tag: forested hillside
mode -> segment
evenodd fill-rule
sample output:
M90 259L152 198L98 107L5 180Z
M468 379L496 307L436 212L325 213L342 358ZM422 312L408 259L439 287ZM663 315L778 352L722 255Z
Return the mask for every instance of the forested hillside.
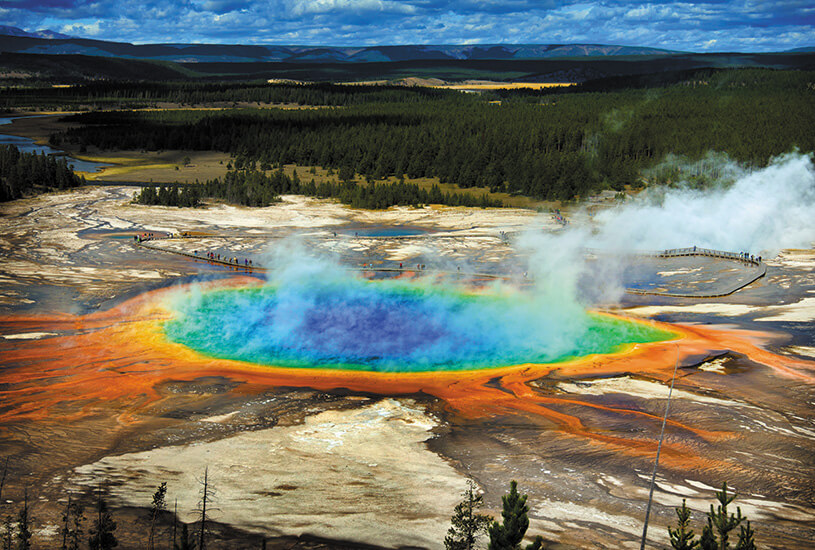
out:
M654 166L671 153L695 160L715 150L745 164L764 165L774 156L797 148L805 152L815 150L815 73L744 70L701 75L677 84L656 88L551 94L516 91L495 102L492 97L442 94L414 95L422 101L370 101L337 108L293 110L257 109L218 111L107 112L77 115L68 120L84 125L52 137L53 144L95 146L104 149L177 149L225 151L242 160L270 165L285 164L345 168L377 180L390 176L433 177L465 187L478 186L545 199L571 199L602 189L637 183L642 170Z
M0 108L9 109L52 107L62 109L109 108L113 107L130 108L151 107L160 102L166 102L187 105L231 104L236 103L291 104L311 106L332 106L392 102L415 102L438 97L459 95L458 92L432 88L378 85L355 86L326 83L303 84L255 82L251 83L205 82L149 82L99 81L71 87L49 87L11 88L4 90L0 100Z

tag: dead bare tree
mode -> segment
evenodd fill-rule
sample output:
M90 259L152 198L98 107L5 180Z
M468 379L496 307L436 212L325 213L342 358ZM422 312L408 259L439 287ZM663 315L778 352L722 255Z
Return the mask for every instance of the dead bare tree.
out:
M0 503L2 503L2 494L5 481L7 473L9 460L10 456L7 456L4 465L3 469L2 476L0 476Z
M198 548L200 550L205 550L206 538L206 526L208 510L211 514L212 509L211 502L215 496L215 492L208 478L208 467L206 467L203 480L199 480L202 486L200 493L201 493L201 498L198 511L200 515L200 526Z
M178 519L177 510L177 498L175 498L174 505L173 519L172 538L172 547L171 545L172 550L175 550L176 546L177 532Z

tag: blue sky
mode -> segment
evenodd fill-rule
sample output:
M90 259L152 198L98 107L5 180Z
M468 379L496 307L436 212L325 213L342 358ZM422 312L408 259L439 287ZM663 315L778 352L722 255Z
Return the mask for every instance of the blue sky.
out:
M136 43L167 42L334 45L517 43L595 43L645 46L694 51L776 51L815 45L815 2L795 0L776 1L756 0L711 0L699 2L605 0L590 2L575 0L183 0L174 2L166 0L0 0L0 23L35 30L46 28L75 36Z

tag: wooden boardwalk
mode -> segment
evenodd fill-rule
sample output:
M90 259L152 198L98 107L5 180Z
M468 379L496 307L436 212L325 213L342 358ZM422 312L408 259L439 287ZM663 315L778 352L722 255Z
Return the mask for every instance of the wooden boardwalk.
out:
M718 292L695 293L631 288L624 289L627 293L637 295L647 295L682 298L714 298L728 296L748 286L766 275L766 265L752 256L732 252L693 247L656 251L621 253L624 257L668 258L700 256L726 260L734 262L746 267L757 268L755 273ZM228 234L230 235L207 235L161 236L133 242L137 246L156 251L185 257L213 265L219 265L247 273L268 273L268 268L260 266L232 262L227 259L213 259L203 255L183 251L164 248L151 243L165 240L205 238L255 237L255 235ZM374 265L356 268L348 267L346 271L359 272L408 273L466 277L471 279L516 280L531 282L535 280L524 276L520 277L516 275L487 273L388 267L378 267ZM412 236L378 237L384 239L396 239L425 238L429 235L416 235ZM594 249L587 249L586 254L602 255L608 252ZM370 235L355 238L370 239ZM457 238L467 238L462 235Z

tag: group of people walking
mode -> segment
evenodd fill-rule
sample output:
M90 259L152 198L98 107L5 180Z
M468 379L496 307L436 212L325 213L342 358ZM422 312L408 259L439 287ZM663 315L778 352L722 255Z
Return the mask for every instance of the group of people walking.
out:
M249 268L254 267L252 260L248 258L230 257L214 252L204 252L203 257L210 261ZM147 232L138 234L133 237L135 243L139 244L153 240L160 239L167 239L174 238L173 233L162 233ZM200 258L199 250L194 250L192 255ZM187 237L188 233L182 233L174 237Z
M733 258L738 257L739 260L746 263L759 264L762 262L762 256L758 255L753 255L748 252L740 252L736 253L732 252L725 252L701 248L700 249L695 245L689 249L669 249L660 253L660 256L667 257L679 255L686 255L689 251L693 254L697 254L729 258Z
M134 242L139 243L145 242L156 239L161 238L170 238L171 234L158 234L151 232L146 232L134 236Z
M747 252L740 252L739 255L740 259L741 259L746 262L757 263L761 263L762 259L761 256L756 256L752 255Z
M206 252L205 256L208 260L216 262L225 263L232 265L242 265L245 267L253 267L253 263L251 259L245 258L231 257L223 256L223 258L220 254L213 252ZM197 250L193 252L195 256L200 256Z

